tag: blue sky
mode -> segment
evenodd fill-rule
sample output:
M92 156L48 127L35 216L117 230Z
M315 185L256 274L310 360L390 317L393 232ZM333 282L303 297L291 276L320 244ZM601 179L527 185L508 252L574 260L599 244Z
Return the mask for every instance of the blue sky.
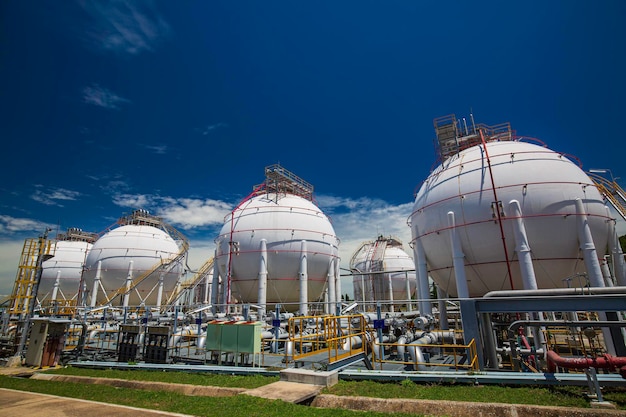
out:
M583 1L298 1L33 1L0 2L0 133L3 145L0 154L0 295L11 292L24 239L39 236L47 225L62 232L71 226L98 233L135 208L144 208L168 221L191 240L190 266L196 267L210 257L224 216L264 178L264 167L278 163L314 185L317 204L332 218L345 267L357 244L381 234L398 236L407 244L411 235L406 223L416 190L431 170L435 160L433 118L451 113L468 117L471 110L479 123L494 124L509 121L519 134L540 138L553 150L579 157L584 169L609 168L616 177L623 176L626 82L626 2L621 0Z

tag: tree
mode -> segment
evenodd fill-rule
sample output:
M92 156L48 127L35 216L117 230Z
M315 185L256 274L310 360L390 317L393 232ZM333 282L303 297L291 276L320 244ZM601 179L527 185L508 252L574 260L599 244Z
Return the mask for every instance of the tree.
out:
M622 236L620 236L619 239L620 245L623 253L626 253L626 235Z

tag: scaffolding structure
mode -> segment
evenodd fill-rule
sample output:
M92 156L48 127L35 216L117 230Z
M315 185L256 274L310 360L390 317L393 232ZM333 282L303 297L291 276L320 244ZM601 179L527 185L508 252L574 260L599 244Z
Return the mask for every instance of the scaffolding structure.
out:
M54 245L52 245L52 241L47 239L47 232L38 238L26 239L24 244L12 293L10 300L10 307L9 311L11 315L22 315L32 313L39 283L41 276L42 263L46 260L54 256Z
M263 193L279 195L284 195L289 194L301 197L311 201L313 200L313 185L283 167L279 163L265 167L265 182L259 185L255 186L253 195L258 195Z
M475 124L472 115L468 126L466 119L457 119L454 113L434 119L434 126L437 138L435 144L439 163L440 162L464 150L482 143L481 131L485 142L500 141L509 141L514 140L515 134L512 130L509 122L499 124L491 126L484 124Z

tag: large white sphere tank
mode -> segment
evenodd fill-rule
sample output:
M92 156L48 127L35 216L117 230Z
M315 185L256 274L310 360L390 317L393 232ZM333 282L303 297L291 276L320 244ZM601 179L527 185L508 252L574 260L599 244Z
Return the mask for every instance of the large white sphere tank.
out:
M412 232L413 245L423 249L430 277L451 296L457 295L455 281L448 212L454 212L457 234L460 242L470 296L480 296L489 291L512 289L522 289L523 285L516 251L513 224L516 219L509 202L517 200L521 208L521 215L527 234L538 288L556 288L568 286L567 278L587 272L578 245L576 199L582 200L595 246L599 256L605 253L608 235L608 214L602 197L594 184L581 168L562 155L539 145L518 141L486 142L491 169L483 145L474 146L449 157L430 174L417 193L409 222ZM500 210L502 231L497 217ZM581 285L577 278L570 285ZM510 268L506 263L505 246Z
M353 255L350 264L350 268L353 273L353 284L355 300L360 302L371 303L370 308L376 301L403 301L410 300L415 293L416 283L415 265L413 260L403 248L399 240L391 237L387 238L381 236L376 241L364 243Z
M38 290L38 299L42 302L53 299L55 284L58 277L58 283L55 300L74 300L80 289L80 284L84 266L87 255L93 244L85 241L69 241L61 240L55 242L53 251L54 256L42 263L42 272L41 279Z
M100 281L106 292L106 296L102 289L98 289L97 304L107 303L107 295L109 299L118 289L125 285L130 271L133 280L147 272L152 270L162 262L172 260L178 255L180 250L176 242L170 235L163 230L151 225L128 224L114 229L106 233L95 242L87 257L86 264L85 280L87 285L87 290L92 291L95 278L98 271L98 263L100 263ZM161 273L157 272L140 283L136 288L139 294L134 290L130 292L129 306L136 306L143 304L152 306L156 304L158 291L157 287ZM177 265L170 271L163 274L163 301L172 292L181 273L183 266ZM122 300L116 300L113 304L120 305Z
M253 303L258 302L259 275L261 268L261 242L265 239L267 251L267 304L279 303L287 310L296 310L298 306L293 304L299 301L299 277L302 254L302 241L306 241L307 287L308 301L316 301L322 299L330 269L337 258L339 241L328 218L312 201L296 195L267 193L247 199L228 215L218 237L216 238L218 267L226 289L230 288L231 302Z

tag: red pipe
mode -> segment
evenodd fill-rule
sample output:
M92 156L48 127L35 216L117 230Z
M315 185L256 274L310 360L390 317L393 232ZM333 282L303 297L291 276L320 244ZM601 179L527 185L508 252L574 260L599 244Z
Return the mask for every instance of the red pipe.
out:
M608 354L593 358L565 358L560 356L555 352L551 350L547 352L548 366L548 371L554 374L557 366L569 369L586 369L592 367L598 369L598 368L607 369L613 371L619 368L619 372L622 377L626 379L626 357L619 357Z

